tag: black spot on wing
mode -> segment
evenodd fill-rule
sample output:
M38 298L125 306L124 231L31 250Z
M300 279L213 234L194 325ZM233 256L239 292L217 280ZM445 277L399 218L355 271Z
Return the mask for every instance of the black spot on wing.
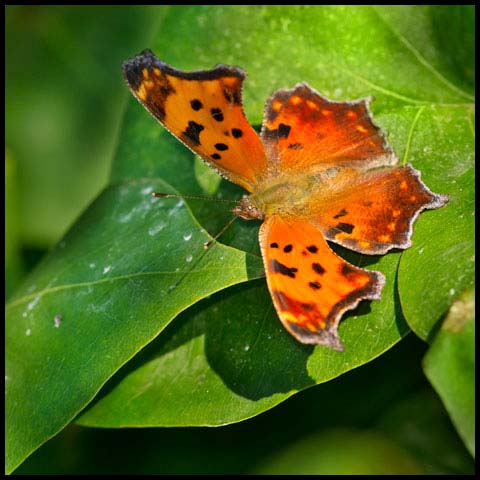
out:
M332 217L336 219L341 217L347 215L347 211L344 209L342 209L342 210Z
M203 106L202 102L198 99L192 99L190 103L191 107L194 111L197 111L204 107Z
M325 273L325 270L319 263L315 262L313 263L312 264L312 269L317 273L321 275Z
M288 267L274 259L272 260L271 261L271 267L273 272L282 274L291 278L295 278L296 277L295 273L299 270L298 269L294 267Z
M270 245L271 248L279 248L279 247L278 243L274 242L273 241Z
M241 129L235 128L234 127L231 131L234 138L238 138L242 137L243 133Z
M351 234L355 228L353 224L341 222L337 224L335 228L336 228L346 233Z
M288 145L288 147L289 149L298 150L303 148L303 145L300 143L292 143Z
M267 139L272 139L277 140L280 138L287 138L289 135L291 128L289 125L286 125L282 123L280 123L277 129L272 130L265 126L262 132L262 136Z
M228 150L228 145L227 145L223 143L216 143L214 146L217 150L222 151Z
M293 248L292 244L289 244L285 246L283 250L286 254L287 253L291 252Z
M317 253L318 249L315 245L311 245L307 247L307 250L311 253Z
M222 113L221 109L217 108L212 108L211 110L211 114L214 119L219 122L223 121L224 119L223 113Z
M215 153L211 155L211 158L215 160L219 160L221 159L221 155L217 154L219 153Z
M309 287L314 290L317 290L321 288L321 286L318 282L314 281L316 282L309 282Z
M288 138L291 128L291 126L280 123L278 127L278 137L281 138Z
M186 129L181 136L183 141L191 145L196 146L200 145L200 141L199 136L201 131L204 130L204 126L195 122L190 120Z

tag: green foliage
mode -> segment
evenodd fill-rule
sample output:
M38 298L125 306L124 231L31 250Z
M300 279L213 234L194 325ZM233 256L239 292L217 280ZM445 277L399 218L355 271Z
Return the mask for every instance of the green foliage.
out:
M280 452L259 468L258 473L270 475L370 475L401 474L405 475L423 473L421 469L409 455L403 451L386 437L376 432L355 431L340 429L332 429L303 439L286 450Z
M475 411L475 400L474 396L475 382L475 355L474 291L467 291L457 300L453 304L439 332L435 338L429 351L424 360L424 367L426 375L442 399L470 453L475 456L475 429L474 425Z
M416 222L411 250L370 258L341 251L353 263L384 272L387 282L380 301L362 305L342 321L339 331L346 348L345 353L299 344L280 326L264 283L256 236L258 225L239 221L207 251L202 244L220 229L230 214L223 204L150 198L151 191L238 198L242 190L225 182L217 184L196 165L192 154L158 125L133 99L129 99L108 186L10 299L7 308L6 396L7 428L7 472L14 470L28 455L74 420L83 425L109 427L225 425L259 415L308 387L330 380L369 362L388 350L411 330L433 343L424 367L469 449L473 432L465 430L466 421L473 423L472 407L457 401L457 383L444 384L450 364L461 366L454 340L444 339L443 328L436 338L437 323L450 307L454 295L473 285L473 128L472 57L442 47L439 37L449 17L443 7L285 7L175 6L153 10L161 25L150 46L161 59L181 69L208 68L219 62L241 66L250 74L244 85L245 110L253 125L260 125L264 101L273 90L305 80L328 97L339 101L375 94L374 113L376 122L389 132L389 140L402 163L413 163L433 192L450 194L450 203L441 210L423 213ZM374 473L406 473L426 470L423 463L376 431L361 432L331 424L339 444L351 444L362 461L362 443L381 444L388 461ZM449 7L457 20L448 26L457 46L472 40L467 26L474 11L465 7ZM295 448L257 470L301 473L289 459L296 455ZM333 473L329 466L343 456L333 448L327 458L313 458L308 472ZM354 461L341 472L373 473L374 457L360 465ZM309 439L324 451L325 431ZM466 372L461 383L462 394L473 389ZM459 461L457 471L467 473L470 464ZM120 75L120 61L110 75ZM327 383L312 390L329 391ZM468 329L467 350L473 352ZM440 361L445 351L452 362ZM347 397L359 390L350 388Z

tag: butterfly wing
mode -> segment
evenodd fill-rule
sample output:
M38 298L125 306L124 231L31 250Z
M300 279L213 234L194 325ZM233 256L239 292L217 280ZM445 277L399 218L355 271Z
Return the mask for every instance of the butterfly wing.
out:
M266 159L263 146L257 134L249 124L243 112L241 91L245 73L238 68L220 65L209 71L184 72L173 68L162 62L149 50L145 50L134 58L124 62L122 66L125 80L134 95L147 110L173 134L227 179L251 191L266 170Z
M329 183L319 187L319 194L313 194L306 207L305 214L322 232L326 239L358 252L369 254L383 254L393 248L405 249L411 245L412 227L414 221L423 209L432 209L442 207L448 200L448 196L436 194L430 191L420 178L420 173L411 166L407 165L402 167L376 170L365 172L350 168L339 169L332 174Z
M344 311L354 308L361 299L379 299L385 280L381 273L367 270L354 266L339 257L330 249L321 232L307 220L296 218L284 218L278 215L273 215L266 218L261 227L259 235L262 254L267 277L267 283L277 312L283 324L290 333L302 343L327 345L337 350L344 350L337 332L339 321Z
M382 254L393 248L406 248L411 245L412 223L423 209L439 208L448 201L448 196L432 193L420 178L420 173L410 166L394 167L398 161L378 127L374 125L368 106L368 98L354 102L331 102L303 82L290 90L278 90L267 102L261 136L267 154L270 170L292 179L304 177L312 186L300 209L322 232L327 239L358 252L370 254Z
M378 127L374 125L368 105L369 99L364 99L353 102L333 102L325 98L305 83L301 83L290 89L278 90L267 101L261 135L269 162L278 171L293 169L297 171L305 170L314 165L345 165L354 164L355 168L361 168L397 164L397 159L388 145Z

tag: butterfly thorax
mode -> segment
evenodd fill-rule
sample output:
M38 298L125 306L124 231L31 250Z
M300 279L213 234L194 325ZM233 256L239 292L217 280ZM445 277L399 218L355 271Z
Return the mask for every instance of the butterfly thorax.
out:
M305 190L301 189L300 186L291 182L280 182L266 187L249 195L244 195L236 207L232 210L235 215L245 219L258 219L262 220L268 215L280 213L287 205L290 211L295 211L303 202L305 195Z
M252 200L251 196L244 195L237 205L231 211L237 216L247 220L256 219L264 220L265 214L262 209L257 206Z
M236 207L232 210L235 215L245 219L258 219L262 220L268 215L278 214L299 216L306 215L313 195L318 198L323 195L327 195L335 189L334 184L338 181L342 182L343 175L337 176L344 169L326 167L300 175L287 174L273 176L260 183L252 195L244 195Z

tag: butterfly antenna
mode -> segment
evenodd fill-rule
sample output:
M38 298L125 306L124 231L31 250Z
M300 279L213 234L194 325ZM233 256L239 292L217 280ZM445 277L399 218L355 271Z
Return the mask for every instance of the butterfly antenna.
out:
M210 248L211 245L217 241L217 240L230 226L238 217L237 216L233 216L228 222L212 239L208 241L203 244L204 248L206 249Z
M165 193L153 192L151 197L160 198L177 198L199 200L218 202L227 203L238 203L238 200L222 199L215 198L211 197L197 196L185 195L173 194ZM204 248L207 249L223 234L238 217L236 215L231 218L223 228L210 240L204 243Z
M152 192L152 196L156 198L176 198L208 201L226 203L237 203L237 200L226 199L222 199L210 197L200 196L184 195L176 194L162 193Z

